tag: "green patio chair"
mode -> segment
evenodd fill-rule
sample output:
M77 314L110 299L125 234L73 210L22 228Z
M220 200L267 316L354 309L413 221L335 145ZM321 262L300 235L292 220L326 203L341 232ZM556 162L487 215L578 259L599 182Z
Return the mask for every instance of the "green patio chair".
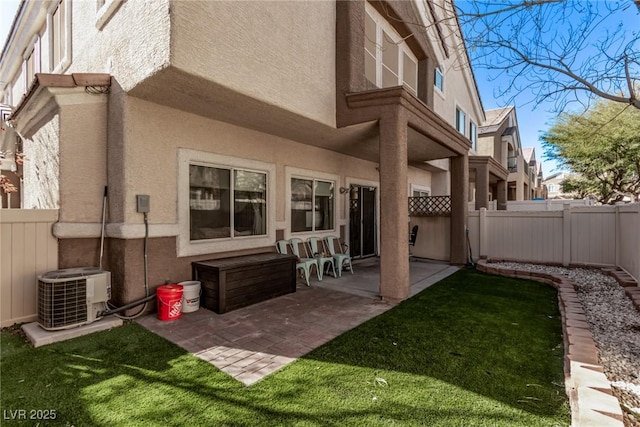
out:
M326 244L330 254L332 255L336 269L338 273L338 277L342 277L342 271L345 264L346 264L353 275L353 268L350 255L348 253L348 246L342 246L340 242L339 238L333 236L329 236L325 238Z
M300 270L303 277L307 286L310 286L309 277L310 279L310 268L312 263L302 261L292 248L291 252L298 257L298 261L296 263L296 270ZM278 253L283 254L289 254L289 249L291 246L289 240L278 240L276 243L276 248ZM317 266L314 260L314 264Z
M290 246L294 255L299 258L298 264L302 265L305 272L306 282L307 286L310 286L309 281L310 274L311 268L315 266L318 279L320 280L321 274L319 268L319 264L317 260L308 256L305 245L302 246L305 251L305 256L303 257L300 253L300 244L303 243L301 239L297 238L293 238L289 240Z
M337 277L332 255L326 253L324 248L323 239L316 237L310 237L307 241L311 250L311 255L317 260L319 268L319 280L322 280L323 275L325 271L329 265L333 273L333 277Z

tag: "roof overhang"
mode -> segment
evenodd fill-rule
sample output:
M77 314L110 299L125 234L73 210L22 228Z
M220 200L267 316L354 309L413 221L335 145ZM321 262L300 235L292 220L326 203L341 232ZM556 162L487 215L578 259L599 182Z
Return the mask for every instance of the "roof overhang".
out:
M458 132L447 122L421 101L402 87L393 87L348 94L346 95L347 105L349 110L339 122L343 125L351 125L359 123L379 120L388 111L395 108L402 108L407 112L408 137L408 162L413 166L425 168L425 162L433 160L463 155L467 155L472 142Z
M507 168L506 168L491 156L469 156L469 169L476 169L481 166L486 166L488 167L490 183L494 183L501 180L504 181L508 180L509 172Z

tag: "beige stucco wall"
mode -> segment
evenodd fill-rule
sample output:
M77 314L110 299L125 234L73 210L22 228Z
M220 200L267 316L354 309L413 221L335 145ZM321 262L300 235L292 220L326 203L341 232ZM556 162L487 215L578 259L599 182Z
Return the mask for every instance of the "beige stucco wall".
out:
M103 72L112 74L114 79L123 89L128 90L168 65L169 58L170 19L169 10L169 0L124 1L107 22L98 28L96 24L97 2L85 1L73 1L72 62L67 72Z
M235 2L217 1L172 1L171 65L192 75L204 77L234 91L285 109L331 126L335 125L335 3L330 1Z
M276 184L279 189L285 188L284 167L288 165L306 169L338 174L347 170L350 176L377 181L376 164L296 142L183 112L135 98L128 98L126 114L124 166L122 172L124 179L125 218L127 222L140 222L140 216L135 211L135 194L147 194L151 196L154 222L175 223L177 219L176 207L177 193L177 148L180 147L276 164ZM279 192L277 200L277 221L284 221L284 194Z
M136 212L136 194L146 194L151 196L151 211L149 215L152 236L174 236L180 234L179 193L188 194L188 183L179 188L180 183L178 158L180 149L185 149L273 164L275 174L268 179L275 179L275 228L287 230L287 203L290 196L287 190L287 175L291 169L310 171L311 176L315 171L320 179L329 174L336 177L336 227L332 234L339 234L339 227L348 225L347 195L339 193L338 189L354 182L375 185L379 182L377 163L363 160L263 133L187 113L125 95L124 100L118 104L123 106L125 116L120 128L110 133L110 137L121 133L121 142L111 140L109 146L110 154L109 181L112 186L114 181L122 183L112 191L110 186L110 208L108 234L114 237L132 238L141 237L143 216ZM409 183L431 186L431 172L409 168ZM117 213L120 204L123 213Z
M59 221L64 222L94 223L100 222L102 213L102 203L106 178L107 163L106 156L106 118L107 100L106 95L92 95L84 94L77 98L77 102L70 105L61 105L59 118L61 122L59 147L61 158L59 174L60 180L60 208Z

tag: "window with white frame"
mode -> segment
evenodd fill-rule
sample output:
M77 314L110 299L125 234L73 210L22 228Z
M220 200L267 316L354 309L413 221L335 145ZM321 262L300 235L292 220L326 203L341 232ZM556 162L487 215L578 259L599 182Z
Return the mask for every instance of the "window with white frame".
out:
M70 63L71 57L71 0L60 0L52 10L48 18L48 29L50 49L49 56L50 57L49 66L50 71L54 73L59 73L65 70Z
M440 68L436 67L434 71L434 85L436 88L442 92L443 90L444 78Z
M417 94L417 84L418 62L417 58L411 51L409 47L399 34L380 13L375 10L370 4L366 2L365 7L365 77L378 87L383 88L404 85L412 94Z
M237 238L245 236L261 236L267 234L267 174L264 172L225 167L219 167L190 163L189 168L189 179L190 241L227 238Z
M96 9L96 27L101 30L102 28L115 12L123 1L124 0L97 0Z
M3 90L3 92L4 90L2 103L6 105L12 105L11 94L12 92L11 85L7 85Z
M431 191L430 187L418 184L413 184L413 182L410 186L410 193L412 197L428 197L431 195Z
M291 177L291 233L328 230L334 230L334 225L335 198L334 195L335 183L332 181L302 177Z
M456 108L456 128L460 133L464 135L466 130L466 114L460 108Z
M477 151L477 127L475 123L471 121L470 120L469 131L469 139L470 139L472 143L472 147L474 151Z
M40 37L39 35L35 37L33 42L30 46L30 50L26 51L28 52L24 57L23 73L25 81L24 83L25 91L29 88L31 84L35 77L35 74L41 72L41 47Z

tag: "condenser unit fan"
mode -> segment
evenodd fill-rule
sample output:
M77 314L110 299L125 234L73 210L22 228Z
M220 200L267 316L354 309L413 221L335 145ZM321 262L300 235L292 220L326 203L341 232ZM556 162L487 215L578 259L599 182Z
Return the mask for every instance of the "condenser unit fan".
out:
M110 300L111 286L111 273L95 267L81 267L52 271L38 277L38 325L47 330L55 330L71 328L87 324L99 319L98 314L104 310L106 301Z

